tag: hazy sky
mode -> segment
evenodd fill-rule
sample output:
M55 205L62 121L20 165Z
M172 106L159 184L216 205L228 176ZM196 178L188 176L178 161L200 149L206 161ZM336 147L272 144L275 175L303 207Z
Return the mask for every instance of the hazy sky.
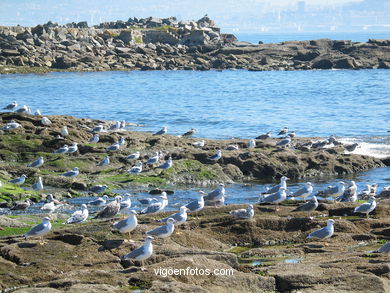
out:
M110 1L102 0L0 0L0 25L22 25L33 26L51 20L60 24L72 22L86 21L91 25L106 21L126 20L130 17L147 17L151 16L160 17L176 16L180 20L197 20L207 13L223 30L236 30L255 28L269 25L282 11L296 11L300 0L248 0L244 1L236 0L168 0L116 0ZM317 11L325 8L329 10L329 16L334 15L335 23L343 19L343 15L334 13L342 10L342 5L361 3L365 7L370 5L375 7L375 3L389 3L390 0L305 0L304 11L301 15L297 15L289 22L297 22L297 24L289 24L299 26L299 21L309 19L311 15L313 20L318 22L320 17L313 16L312 11ZM386 8L389 4L384 4Z

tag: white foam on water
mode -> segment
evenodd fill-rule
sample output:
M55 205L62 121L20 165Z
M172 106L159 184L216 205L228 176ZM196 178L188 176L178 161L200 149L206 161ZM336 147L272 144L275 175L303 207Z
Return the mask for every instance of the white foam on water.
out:
M360 145L352 152L345 151L350 154L356 154L369 156L377 158L383 158L390 157L390 144L389 137L384 138L372 140L356 138L343 138L339 139L343 144L350 145L354 143L358 143ZM373 140L376 142L371 142Z

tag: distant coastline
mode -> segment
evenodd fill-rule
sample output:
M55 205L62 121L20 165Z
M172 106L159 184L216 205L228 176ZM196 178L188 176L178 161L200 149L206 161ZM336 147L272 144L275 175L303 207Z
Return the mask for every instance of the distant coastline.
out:
M279 70L347 69L363 69L390 68L390 40L382 39L371 39L366 42L354 42L350 40L337 40L325 39L283 42L279 43L264 43L260 40L259 44L239 41L233 34L224 34L210 17L206 16L196 21L179 21L174 17L162 19L150 17L145 19L131 18L127 21L106 22L90 28L86 22L72 23L62 26L51 22L33 27L16 26L12 27L0 26L0 73L41 73L53 71L81 71L144 70L203 70L244 69L252 71Z

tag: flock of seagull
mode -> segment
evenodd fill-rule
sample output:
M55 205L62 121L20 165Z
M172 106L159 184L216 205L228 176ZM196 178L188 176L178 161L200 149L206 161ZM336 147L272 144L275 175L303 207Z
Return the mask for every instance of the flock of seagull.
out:
M287 194L287 177L283 176L278 184L269 188L259 196L258 204L278 204L290 198L311 199L294 210L312 213L318 206L317 197L327 198L331 197L341 202L355 202L358 198L369 200L355 208L354 212L369 215L376 207L375 195L377 190L377 185L367 185L366 189L359 193L355 182L351 181L349 185L342 181L338 182L336 186L331 186L313 195L313 184L308 182L295 192ZM152 256L153 250L152 239L157 238L165 239L173 234L176 225L181 225L187 221L187 212L192 212L196 214L203 209L205 205L212 205L216 206L223 205L225 200L225 187L221 182L216 189L208 193L201 191L198 199L180 207L179 211L159 221L165 224L144 233L146 237L144 244L138 248L123 256L123 259L129 259L141 261L141 268L143 261ZM88 206L93 207L104 207L95 215L94 219L112 219L119 213L127 213L128 217L112 224L112 229L124 233L129 233L136 229L138 224L137 217L138 212L131 208L130 194L125 194L124 200L121 196L116 196L113 201L108 202L108 196L104 195L81 206L80 210L75 211L64 224L73 224L82 223L88 220L89 216ZM168 204L168 198L166 192L162 192L161 196L154 198L141 199L140 203L147 206L139 214L156 214L164 211ZM44 217L41 224L35 226L23 236L27 238L34 236L43 237L51 230L50 217ZM331 237L334 232L334 220L329 219L326 226L309 234L306 238L314 238L325 239ZM230 211L230 215L238 219L251 220L254 216L254 206L250 203L247 208ZM296 136L296 132L290 132L286 126L277 135L284 136L277 144L278 148L291 146L292 139ZM45 204L40 208L45 211L52 212L61 205L52 195L48 195ZM64 145L53 152L58 154L73 153L78 152L78 144L74 143L70 146ZM106 131L103 125L98 125L91 130L93 136L89 139L89 143L97 143L99 139L99 132ZM17 103L13 102L5 107L4 109L21 113L31 113L31 108L24 105L16 111ZM108 153L117 151L127 143L122 136L118 141L106 148ZM161 153L157 151L153 156L149 157L145 164L153 166L160 161ZM144 164L140 161L127 171L131 174L140 174ZM79 169L76 167L60 175L71 178L79 176ZM17 203L12 209L27 209L32 203L28 198L26 201ZM173 166L172 158L170 157L156 167L165 170ZM19 177L8 181L16 185L23 185L27 177L24 173ZM107 187L105 184L91 187L90 191L98 194L104 193ZM15 121L11 121L4 126L2 130L11 130L23 126ZM27 166L34 168L38 168L44 165L44 158L40 157ZM42 178L38 177L37 181L32 185L32 190L44 190ZM107 130L123 129L126 125L126 121L118 121ZM222 156L222 150L218 149L215 154L207 158L212 161L218 161ZM141 153L136 152L127 156L128 160L139 160ZM62 138L69 135L68 128L64 126L57 138ZM110 157L106 156L97 166L106 166L110 164ZM193 128L179 137L191 137L197 130ZM46 117L42 117L41 122L44 126L49 126L53 123ZM165 135L168 131L168 127L165 126L160 130L153 135ZM269 139L273 133L268 132L255 138L258 139ZM379 249L379 252L390 252L390 244L388 243ZM193 142L193 146L202 148L205 144L204 140ZM332 135L323 145L338 143ZM248 144L248 148L254 148L257 140L251 139ZM238 150L238 145L229 145L225 150ZM34 115L41 115L41 111L37 110Z

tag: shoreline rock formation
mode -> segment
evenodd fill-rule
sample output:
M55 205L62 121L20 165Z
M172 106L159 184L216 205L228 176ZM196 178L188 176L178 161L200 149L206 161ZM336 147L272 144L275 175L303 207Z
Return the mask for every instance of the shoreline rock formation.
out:
M152 17L144 19L130 18L127 22L123 21L104 23L94 27L88 27L87 22L73 23L62 26L51 22L33 27L24 27L20 26L10 27L0 26L0 73L46 72L55 71L99 71L122 70L200 70L245 69L254 71L269 70L351 69L359 69L390 68L390 40L370 40L366 43L325 39L306 41L291 41L274 44L253 44L245 42L238 42L234 35L221 33L221 31L209 17L206 16L197 21L177 21L174 17L162 19Z

